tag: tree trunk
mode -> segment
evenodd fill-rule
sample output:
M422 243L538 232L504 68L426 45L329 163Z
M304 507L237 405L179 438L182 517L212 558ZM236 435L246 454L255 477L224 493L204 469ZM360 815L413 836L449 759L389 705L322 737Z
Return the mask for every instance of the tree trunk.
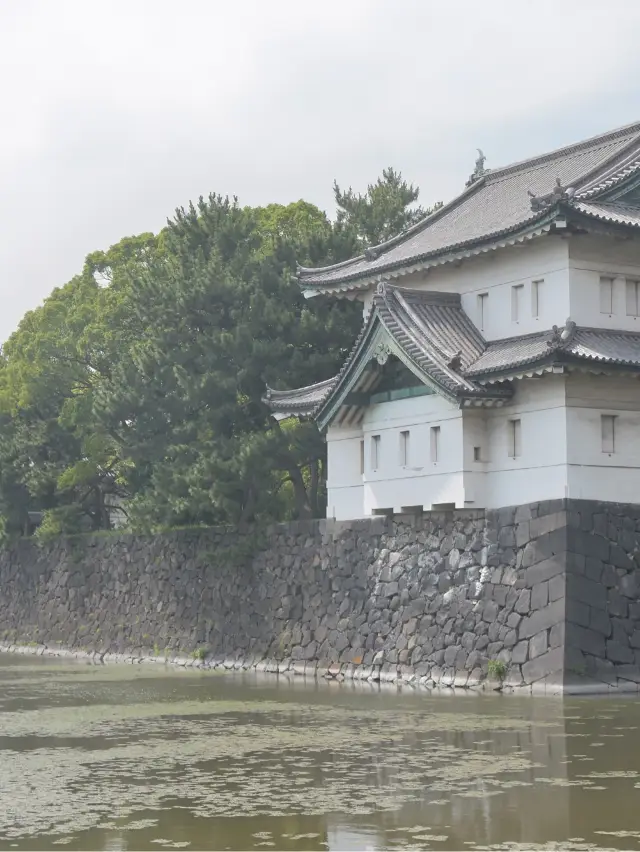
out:
M300 469L292 465L288 470L289 476L293 486L296 511L298 519L308 519L312 517L311 507L309 503L309 496L306 490Z
M318 458L310 464L310 491L309 500L312 516L316 518L320 516L318 501L319 481L319 470L321 462Z

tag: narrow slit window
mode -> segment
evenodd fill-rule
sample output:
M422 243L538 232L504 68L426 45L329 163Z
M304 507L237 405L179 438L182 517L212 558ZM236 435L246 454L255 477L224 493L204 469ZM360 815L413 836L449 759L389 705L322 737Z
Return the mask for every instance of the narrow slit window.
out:
M613 312L613 279L610 277L601 277L599 285L600 287L600 312L603 314L607 314L611 315Z
M525 285L519 284L517 285L513 285L511 289L511 313L513 322L517 322L521 319L522 311L522 297Z
M473 449L473 458L475 462L479 462L482 460L482 456L481 447L476 445Z
M541 302L541 295L543 280L533 280L531 287L532 313L532 317L537 318L540 316Z
M364 440L360 440L360 474L364 476L365 470L365 444Z
M381 435L373 435L371 439L371 466L374 471L378 469L379 465L380 457L380 445Z
M405 467L409 466L410 448L410 431L400 431L400 466Z
M509 430L508 436L509 442L508 453L510 457L515 458L519 457L521 454L521 420L519 419L508 420Z
M640 282L636 281L626 280L626 315L636 317L640 316Z
M478 295L478 305L479 327L480 330L484 330L487 319L487 313L488 301L489 293L483 293Z
M435 426L430 428L430 454L431 460L434 464L439 461L440 451L440 426Z
M602 452L605 453L611 454L615 452L615 427L616 415L601 415Z

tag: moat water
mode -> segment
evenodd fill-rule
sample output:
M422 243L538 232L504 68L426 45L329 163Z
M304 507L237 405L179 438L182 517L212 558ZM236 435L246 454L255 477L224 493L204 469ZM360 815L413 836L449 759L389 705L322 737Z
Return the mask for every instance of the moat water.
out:
M640 702L633 698L545 699L445 691L439 694L348 684L319 684L136 666L98 666L22 656L0 657L0 849L139 850L285 850L640 849Z

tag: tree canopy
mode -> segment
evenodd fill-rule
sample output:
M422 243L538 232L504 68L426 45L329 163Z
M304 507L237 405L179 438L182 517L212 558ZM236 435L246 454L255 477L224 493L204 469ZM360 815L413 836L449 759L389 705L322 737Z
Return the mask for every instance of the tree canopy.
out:
M335 221L307 201L253 208L240 206L237 200L211 195L176 211L161 233L127 237L107 250L88 254L80 272L27 315L3 348L0 359L0 519L4 535L24 533L34 512L45 515L39 534L107 529L117 522L132 529L319 516L324 512L325 450L323 439L312 422L275 422L262 402L265 386L294 387L329 378L339 369L361 324L361 308L348 300L304 299L293 276L297 262L310 267L341 261L410 224L425 212L414 206L419 192L390 168L363 196L335 188L338 211Z

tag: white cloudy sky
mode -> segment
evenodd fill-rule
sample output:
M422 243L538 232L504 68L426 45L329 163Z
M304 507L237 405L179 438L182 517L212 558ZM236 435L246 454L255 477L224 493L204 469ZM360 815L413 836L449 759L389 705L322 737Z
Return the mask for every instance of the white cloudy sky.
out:
M362 189L390 164L421 187L424 204L457 194L472 168L477 145L485 150L488 166L496 166L640 119L640 2L636 0L275 0L0 0L0 63L2 126L0 141L0 340L5 339L25 312L78 271L87 252L109 246L123 236L160 228L176 206L211 191L238 195L244 204L292 201L302 197L331 211L333 180Z

